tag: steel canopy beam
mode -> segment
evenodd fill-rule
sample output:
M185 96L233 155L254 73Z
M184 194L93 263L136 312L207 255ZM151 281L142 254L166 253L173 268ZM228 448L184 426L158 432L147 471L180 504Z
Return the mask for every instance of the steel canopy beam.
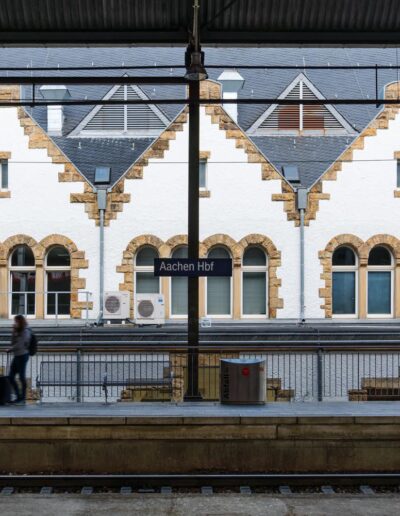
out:
M301 31L279 32L259 31L255 30L250 32L220 31L202 31L202 38L203 44L210 46L216 45L237 46L254 46L258 47L263 46L269 47L275 45L282 47L286 47L303 45L314 46L341 46L345 45L352 46L383 46L400 44L400 31L393 32L391 31L385 32L341 31L335 32L311 31L305 32Z
M28 46L47 45L51 46L92 45L132 46L137 45L167 45L176 44L179 46L183 46L187 45L187 31L180 31L89 31L85 32L79 31L62 31L58 32L48 31L18 31L0 32L0 44L16 46Z
M94 84L92 85L107 84L117 85L122 84L161 84L178 85L187 84L187 80L183 77L159 76L92 76L56 76L20 76L0 76L0 84L38 85L46 85L50 84L54 85L81 84Z
M198 12L198 38L202 45L327 45L383 45L400 43L400 16L398 0L200 0ZM47 0L0 0L0 44L29 46L36 45L176 45L186 46L191 29L193 0Z
M231 31L201 31L203 45L212 46L216 45L237 46L269 46L273 45L286 46L313 45L335 46L348 45L377 46L396 45L400 44L400 32L359 32L355 31L341 32L281 32L255 31L251 32ZM48 46L97 45L130 46L140 45L183 46L187 44L187 31L121 32L76 32L16 31L14 32L0 32L0 44L7 46Z
M243 99L198 99L196 102L200 105L214 105L235 104L264 105L346 105L396 105L400 104L400 98L394 99L372 98L367 99L363 98L345 99L278 99L274 98L252 99L245 98ZM125 100L103 99L93 99L58 100L54 101L44 100L37 100L32 98L19 101L0 101L0 106L5 107L16 106L14 107L25 106L36 107L52 105L121 105L184 105L188 104L188 99L184 98L180 99L129 99Z

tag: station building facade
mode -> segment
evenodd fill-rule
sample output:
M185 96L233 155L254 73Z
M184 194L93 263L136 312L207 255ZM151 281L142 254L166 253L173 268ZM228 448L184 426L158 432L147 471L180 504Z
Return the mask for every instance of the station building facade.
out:
M244 112L245 107L206 105L201 106L200 169L200 257L232 257L233 276L200 278L200 315L223 320L298 320L302 312L300 304L300 217L297 202L298 188L307 189L304 235L304 315L306 319L391 319L400 317L400 181L399 166L400 105L381 104L377 109L348 111L330 106L263 106ZM132 318L137 293L161 293L165 295L166 317L170 320L184 319L187 313L186 278L154 278L152 261L157 257L185 257L187 253L188 119L186 105L167 108L154 106L40 107L0 107L0 153L1 167L0 218L0 315L4 320L22 312L33 318L95 318L99 312L99 216L95 170L110 169L105 216L105 291L129 291ZM268 91L268 81L253 75L246 77L229 68L201 84L203 99L262 94L266 97L333 98L332 85L327 79L298 71L276 79ZM63 93L80 99L94 94L101 98L150 98L153 93L168 98L185 92L147 90L134 84L119 86L116 76L116 87L90 91L74 88ZM0 100L26 99L30 92L16 86L2 86ZM383 91L386 98L396 98L400 83L386 80ZM72 61L83 51L69 50ZM47 95L44 87L36 95Z

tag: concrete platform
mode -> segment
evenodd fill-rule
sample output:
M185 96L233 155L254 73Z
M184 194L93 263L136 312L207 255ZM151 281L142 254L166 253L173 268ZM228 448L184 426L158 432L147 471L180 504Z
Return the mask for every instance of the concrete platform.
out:
M1 516L31 516L33 512L42 516L52 516L59 514L70 516L106 516L112 515L163 516L186 516L190 515L201 516L219 515L224 516L342 516L397 516L400 512L400 496L395 494L370 496L353 494L318 495L294 494L289 496L258 494L249 495L229 494L216 494L209 496L194 494L175 494L171 495L149 494L138 495L100 494L87 495L73 494L55 494L47 496L36 494L19 494L1 498Z
M271 403L261 406L234 406L211 402L191 403L148 402L134 403L77 403L53 403L29 404L23 407L19 406L0 406L0 421L6 418L64 418L87 417L106 418L111 417L148 418L201 418L235 418L239 424L242 417L260 418L315 417L400 417L400 401L387 401L385 402L313 402L295 403L279 402Z
M368 402L352 403L331 402L327 403L275 403L260 407L223 406L212 403L189 404L147 403L135 404L123 403L107 405L97 404L55 404L0 408L0 467L4 472L23 473L53 472L128 473L259 472L387 472L400 471L400 402Z

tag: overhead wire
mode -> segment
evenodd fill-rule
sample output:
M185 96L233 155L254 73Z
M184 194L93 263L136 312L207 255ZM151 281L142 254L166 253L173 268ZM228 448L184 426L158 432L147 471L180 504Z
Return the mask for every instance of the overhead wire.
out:
M332 158L331 160L303 160L291 160L286 158L280 158L287 164L296 163L294 164L303 163L324 163L322 164L331 163L370 163L397 162L397 158L377 159L352 159L344 160ZM217 161L208 159L206 164L264 164L267 162L274 162L278 161L278 157L274 159L262 160L257 161L257 160L249 162L247 161L239 161L235 160L227 161ZM51 164L51 161L41 161L17 160L9 159L7 163L18 164L31 164L35 163L42 164ZM157 161L153 162L158 165L181 164L188 164L188 160L178 161ZM84 150L85 148L84 142L85 138L73 138L80 141L83 144L80 150ZM57 161L57 164L71 163L67 158L65 161ZM79 158L79 163L92 163L92 161L86 161ZM113 163L125 163L123 160L112 160ZM135 139L127 137L127 140ZM101 136L98 140L102 140Z
M200 98L199 103L203 105L241 104L256 105L297 105L301 104L308 105L372 105L378 102L388 105L399 105L400 99L386 99L382 103L382 99L370 98L364 99L354 98L340 99L336 98L332 99L327 98L321 99L304 99L274 98L250 98L228 99L221 98L211 99ZM156 104L161 105L184 105L188 103L188 100L184 98L154 99L82 99L60 100L38 100L30 98L23 100L0 101L0 107L12 107L27 106L34 107L54 105L66 106L71 105L152 105Z
M258 70L329 70L376 70L393 70L400 69L400 64L392 65L319 65L270 65L266 64L256 65L242 64L222 63L220 64L207 64L207 69L221 69L228 68ZM186 66L181 64L167 64L163 65L157 64L152 65L134 65L86 66L69 66L71 67L49 66L44 67L36 66L16 66L0 67L0 72L13 72L18 71L31 73L33 71L52 71L56 72L69 71L97 71L114 70L118 71L131 70L154 70L177 69L186 69Z

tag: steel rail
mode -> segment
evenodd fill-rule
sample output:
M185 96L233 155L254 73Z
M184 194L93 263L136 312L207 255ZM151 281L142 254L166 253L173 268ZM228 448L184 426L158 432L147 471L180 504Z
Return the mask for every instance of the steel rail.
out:
M177 340L182 342L187 339L183 334L176 334L168 336L162 335L152 334L150 335L133 335L129 338L119 335L112 335L108 338L110 339L92 336L82 336L82 341L89 342L109 342L111 338L115 340L111 341L116 343L115 339L121 339L121 341L126 343L141 341L156 342L169 340L170 341ZM257 336L243 334L229 341L240 343L249 340L256 342L286 342L301 341L306 342L314 340L315 335L283 336L276 335L274 336L266 334ZM392 340L396 342L400 342L400 338L395 338L389 339L383 336L385 334L381 334L374 336L362 335L357 338L347 339L340 339L341 335L329 335L330 339L322 335L318 337L323 342L351 341L356 343L360 341L383 341ZM47 339L42 342L52 342L56 341L63 342L80 337L79 335L67 334L61 337L53 336L49 336L35 332L40 339ZM222 336L220 335L201 335L201 339L213 338L212 342L216 343L225 341L229 335ZM0 336L0 342L8 342L12 334L7 333ZM333 340L335 336L337 340ZM392 335L388 334L389 338Z
M61 333L62 337L67 338L74 336L82 336L82 338L95 338L99 339L103 338L128 337L134 338L157 337L185 337L186 331L178 332L163 333L153 332L145 332L141 333L136 331L131 332L111 333L107 334L95 333L63 332L45 332L35 329L36 334L44 337L49 336L57 337ZM234 332L234 335L240 338L245 337L251 338L258 337L266 337L270 338L277 337L298 337L298 338L315 336L316 332L287 332L283 333L266 331L264 332ZM345 335L353 337L360 337L364 338L373 337L379 337L383 335L398 335L399 331L388 331L352 333L348 331L338 332L330 332L320 333L320 337L332 337ZM232 336L232 332L226 332L222 333L216 332L205 332L200 334L204 338L227 337ZM0 336L7 337L11 336L11 330L0 332Z
M152 332L112 333L107 334L63 332L42 332L35 329L36 334L44 337L48 336L57 338L61 334L62 337L67 338L75 336L79 336L83 338L95 338L99 339L106 338L124 337L135 338L149 338L147 337L162 338L185 337L186 331L178 332L164 333ZM271 332L241 332L211 333L205 332L200 334L202 338L215 338L232 337L232 335L239 338L252 338L256 337L273 338L281 338L290 337L299 338L316 336L316 332L288 332L283 333ZM344 330L344 332L327 332L318 334L321 337L333 337L344 336L366 338L375 337L399 335L399 331L352 333ZM0 336L7 337L11 336L11 330L0 333Z
M20 475L14 474L0 475L0 487L11 486L15 488L36 488L45 486L59 488L75 488L87 486L116 488L124 486L130 486L134 488L146 487L157 488L168 486L177 488L182 487L200 487L205 485L216 487L238 487L243 485L252 486L279 486L284 483L294 486L320 486L329 484L335 486L353 486L366 482L371 485L398 485L400 478L400 472L387 473L380 473L249 473L187 474L70 474L34 474Z
M74 336L82 336L82 338L95 338L100 339L104 337L110 337L129 336L138 338L145 337L184 337L186 334L186 330L170 332L141 332L136 329L130 331L120 332L111 332L107 335L108 331L103 333L98 332L86 333L64 331L60 327L58 332L51 329L47 332L40 331L40 328L35 328L35 333L39 336L55 336L62 332L62 337L67 338ZM290 332L272 332L264 331L244 332L240 333L236 331L232 332L210 332L206 331L200 335L204 338L207 337L218 337L231 336L232 333L239 337L259 337L263 336L274 337L291 337L316 336L316 332L298 332L294 331ZM400 340L400 330L396 328L397 332L392 330L371 332L367 331L363 332L352 332L348 330L338 331L328 331L319 333L319 337L329 336L331 337L345 335L354 337L357 336L364 338L372 336L377 336L399 334L399 342ZM3 332L0 330L0 337L9 337L11 334L11 328Z

